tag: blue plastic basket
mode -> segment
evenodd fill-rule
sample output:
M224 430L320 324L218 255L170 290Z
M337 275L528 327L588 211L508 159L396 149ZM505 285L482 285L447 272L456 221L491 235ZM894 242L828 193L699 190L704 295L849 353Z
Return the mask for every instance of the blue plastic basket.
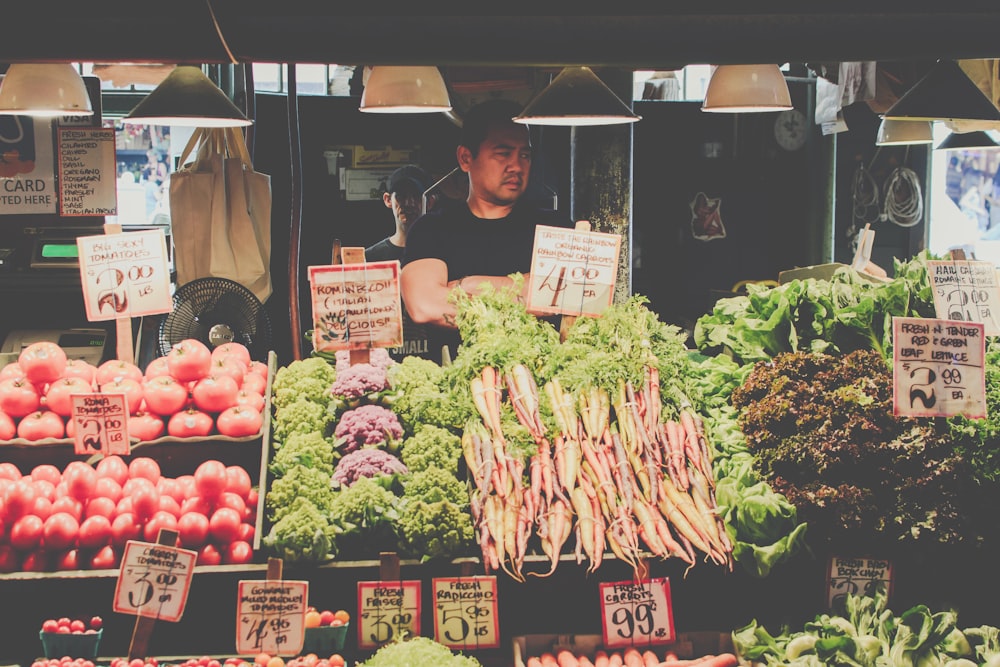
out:
M39 635L42 643L45 658L60 658L64 657L92 659L97 658L99 645L103 632L102 628L93 633L87 634L60 633L40 631Z

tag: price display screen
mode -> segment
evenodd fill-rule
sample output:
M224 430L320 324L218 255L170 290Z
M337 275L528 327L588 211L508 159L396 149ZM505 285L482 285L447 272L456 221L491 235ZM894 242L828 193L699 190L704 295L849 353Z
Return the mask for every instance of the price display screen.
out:
M125 548L114 597L113 608L115 612L148 617L173 622L179 621L184 610L197 557L197 552L158 544L135 541L127 541Z
M363 581L358 583L358 647L364 649L373 649L393 640L401 635L420 636L420 613L421 581Z
M240 654L298 655L303 646L305 633L305 618L308 596L308 581L267 580L263 581L239 581L238 589L236 652Z
M433 578L435 615L435 641L454 649L499 648L497 584L495 575L486 576Z
M604 582L600 584L603 638L604 645L610 647L644 646L673 643L675 638L669 580L665 577L636 581Z

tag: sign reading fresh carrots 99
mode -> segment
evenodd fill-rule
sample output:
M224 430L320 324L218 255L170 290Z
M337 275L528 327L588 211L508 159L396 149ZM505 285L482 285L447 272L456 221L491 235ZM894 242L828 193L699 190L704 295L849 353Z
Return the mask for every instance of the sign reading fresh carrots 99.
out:
M673 620L669 578L655 578L636 581L602 582L600 586L603 640L605 646L613 648L632 646L646 646L673 643L676 639Z

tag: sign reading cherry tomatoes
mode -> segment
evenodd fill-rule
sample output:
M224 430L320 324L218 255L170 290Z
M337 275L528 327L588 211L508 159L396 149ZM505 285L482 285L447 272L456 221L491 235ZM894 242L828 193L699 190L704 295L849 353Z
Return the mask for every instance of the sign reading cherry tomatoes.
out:
M158 544L131 540L126 543L115 591L113 606L115 612L147 617L174 622L179 621L184 610L198 553L194 551Z

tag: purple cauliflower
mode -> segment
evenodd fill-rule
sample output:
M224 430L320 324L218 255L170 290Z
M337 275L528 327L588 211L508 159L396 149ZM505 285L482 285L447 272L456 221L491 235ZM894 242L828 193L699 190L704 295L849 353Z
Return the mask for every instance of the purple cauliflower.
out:
M333 396L345 399L357 399L372 393L377 393L386 390L389 386L385 367L375 365L368 363L356 364L338 372L336 378L331 387L330 392Z
M369 362L371 365L383 368L387 368L396 362L390 356L386 348L372 348L369 353ZM350 352L347 350L339 350L335 352L336 370L338 374L345 371L351 367L350 358Z
M403 434L403 430L397 416L390 409L374 404L367 404L343 413L335 429L339 452L346 454L367 445L381 446L388 445L389 450L397 445Z
M341 458L333 474L333 479L344 487L349 487L362 477L374 477L378 475L407 474L409 470L397 457L381 449L366 447L349 453Z

